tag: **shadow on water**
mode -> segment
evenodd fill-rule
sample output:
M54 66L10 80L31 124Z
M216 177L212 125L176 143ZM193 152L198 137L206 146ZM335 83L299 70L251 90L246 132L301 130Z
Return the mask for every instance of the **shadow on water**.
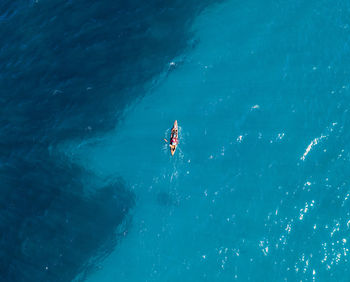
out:
M118 239L125 235L127 214L134 204L134 196L122 182L110 183L88 195L84 191L83 179L96 177L63 157L52 153L59 143L73 139L85 139L113 128L120 118L124 107L142 94L145 83L169 67L169 62L188 47L191 34L187 31L192 19L207 5L215 1L211 0L173 1L166 5L159 1L65 1L51 0L39 1L5 0L0 3L0 36L1 40L0 57L0 179L1 184L0 211L0 276L3 281L69 281L85 270L88 262L99 254L103 256L112 250ZM164 194L157 200L166 205L173 201Z
M157 195L156 199L158 204L161 206L178 206L179 204L179 199L174 195L170 193L166 192L159 192Z

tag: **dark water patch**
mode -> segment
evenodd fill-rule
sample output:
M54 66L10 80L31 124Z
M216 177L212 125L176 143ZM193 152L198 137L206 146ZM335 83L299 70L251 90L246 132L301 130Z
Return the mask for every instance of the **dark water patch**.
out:
M159 192L157 195L156 199L158 204L162 206L175 206L179 205L179 200L175 197L177 196L170 194L172 193L163 192Z
M2 189L0 221L1 236L0 271L5 281L68 281L74 278L78 271L83 271L82 266L88 264L88 259L107 243L109 247L103 251L103 255L111 251L119 238L116 233L119 227L123 222L129 210L134 204L134 195L128 191L123 183L114 183L97 189L94 194L85 194L81 179L86 173L80 168L67 162L63 159L50 161L46 155L40 160L25 162L21 159L13 162L12 166L6 165L1 171Z
M187 28L193 18L209 1L176 1L166 5L154 0L143 5L138 1L127 2L106 0L101 2L83 1L40 1L16 16L13 20L3 23L0 30L0 37L6 39L0 54L2 72L1 89L6 91L1 99L7 106L6 118L8 122L20 125L20 129L12 127L10 133L18 137L18 130L36 131L56 142L66 138L88 136L97 131L103 131L114 127L121 109L134 98L130 90L145 83L165 69L171 59L180 54L187 45L190 35ZM20 137L25 140L26 135Z
M0 211L0 276L2 281L68 281L90 268L87 264L96 255L104 256L113 249L119 237L115 235L128 217L128 211L133 207L134 197L122 182L110 183L87 195L84 191L84 179L95 179L93 175L63 157L52 153L60 142L75 138L84 139L114 128L125 106L143 94L145 84L164 70L172 71L169 62L186 48L191 48L188 28L195 16L207 5L215 1L175 1L165 4L158 1L68 1L50 0L49 1L1 1L0 8L0 179L1 184ZM163 197L160 202L167 203L167 198Z

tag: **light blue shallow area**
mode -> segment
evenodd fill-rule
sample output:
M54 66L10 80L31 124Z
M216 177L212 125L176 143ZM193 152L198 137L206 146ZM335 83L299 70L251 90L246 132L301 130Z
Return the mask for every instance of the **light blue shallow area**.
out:
M107 179L123 178L136 195L136 205L131 213L132 223L128 233L113 252L89 278L89 282L106 281L295 281L346 281L349 273L348 259L350 217L349 156L349 89L350 83L349 46L350 30L349 15L350 5L345 1L227 1L209 8L198 17L192 28L198 43L196 47L168 64L174 71L151 82L145 97L125 110L124 119L113 132L86 144L67 144L67 148L75 161ZM170 128L176 118L180 127L180 144L174 158L162 138L169 138Z

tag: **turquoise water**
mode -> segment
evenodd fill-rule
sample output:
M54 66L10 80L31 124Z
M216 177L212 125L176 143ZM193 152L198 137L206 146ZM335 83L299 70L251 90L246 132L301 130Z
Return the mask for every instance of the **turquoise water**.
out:
M245 281L293 281L298 280L347 281L350 216L348 172L349 168L349 77L349 5L343 1L246 2L226 1L209 7L199 15L191 26L196 48L186 50L167 63L172 70L156 76L145 85L144 97L130 104L123 114L123 120L110 132L83 142L67 142L62 147L73 161L107 180L122 177L135 195L136 203L130 213L131 223L127 233L108 257L99 263L97 270L87 277L87 281ZM180 144L174 157L170 156L169 148L162 138L169 138L170 128L176 118L180 127Z

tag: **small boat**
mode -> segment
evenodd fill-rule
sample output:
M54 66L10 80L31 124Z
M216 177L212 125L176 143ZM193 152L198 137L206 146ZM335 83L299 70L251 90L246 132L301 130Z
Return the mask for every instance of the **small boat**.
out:
M173 156L176 150L177 146L179 142L178 141L178 127L177 120L175 120L173 127L171 131L170 142L170 147L171 155Z

